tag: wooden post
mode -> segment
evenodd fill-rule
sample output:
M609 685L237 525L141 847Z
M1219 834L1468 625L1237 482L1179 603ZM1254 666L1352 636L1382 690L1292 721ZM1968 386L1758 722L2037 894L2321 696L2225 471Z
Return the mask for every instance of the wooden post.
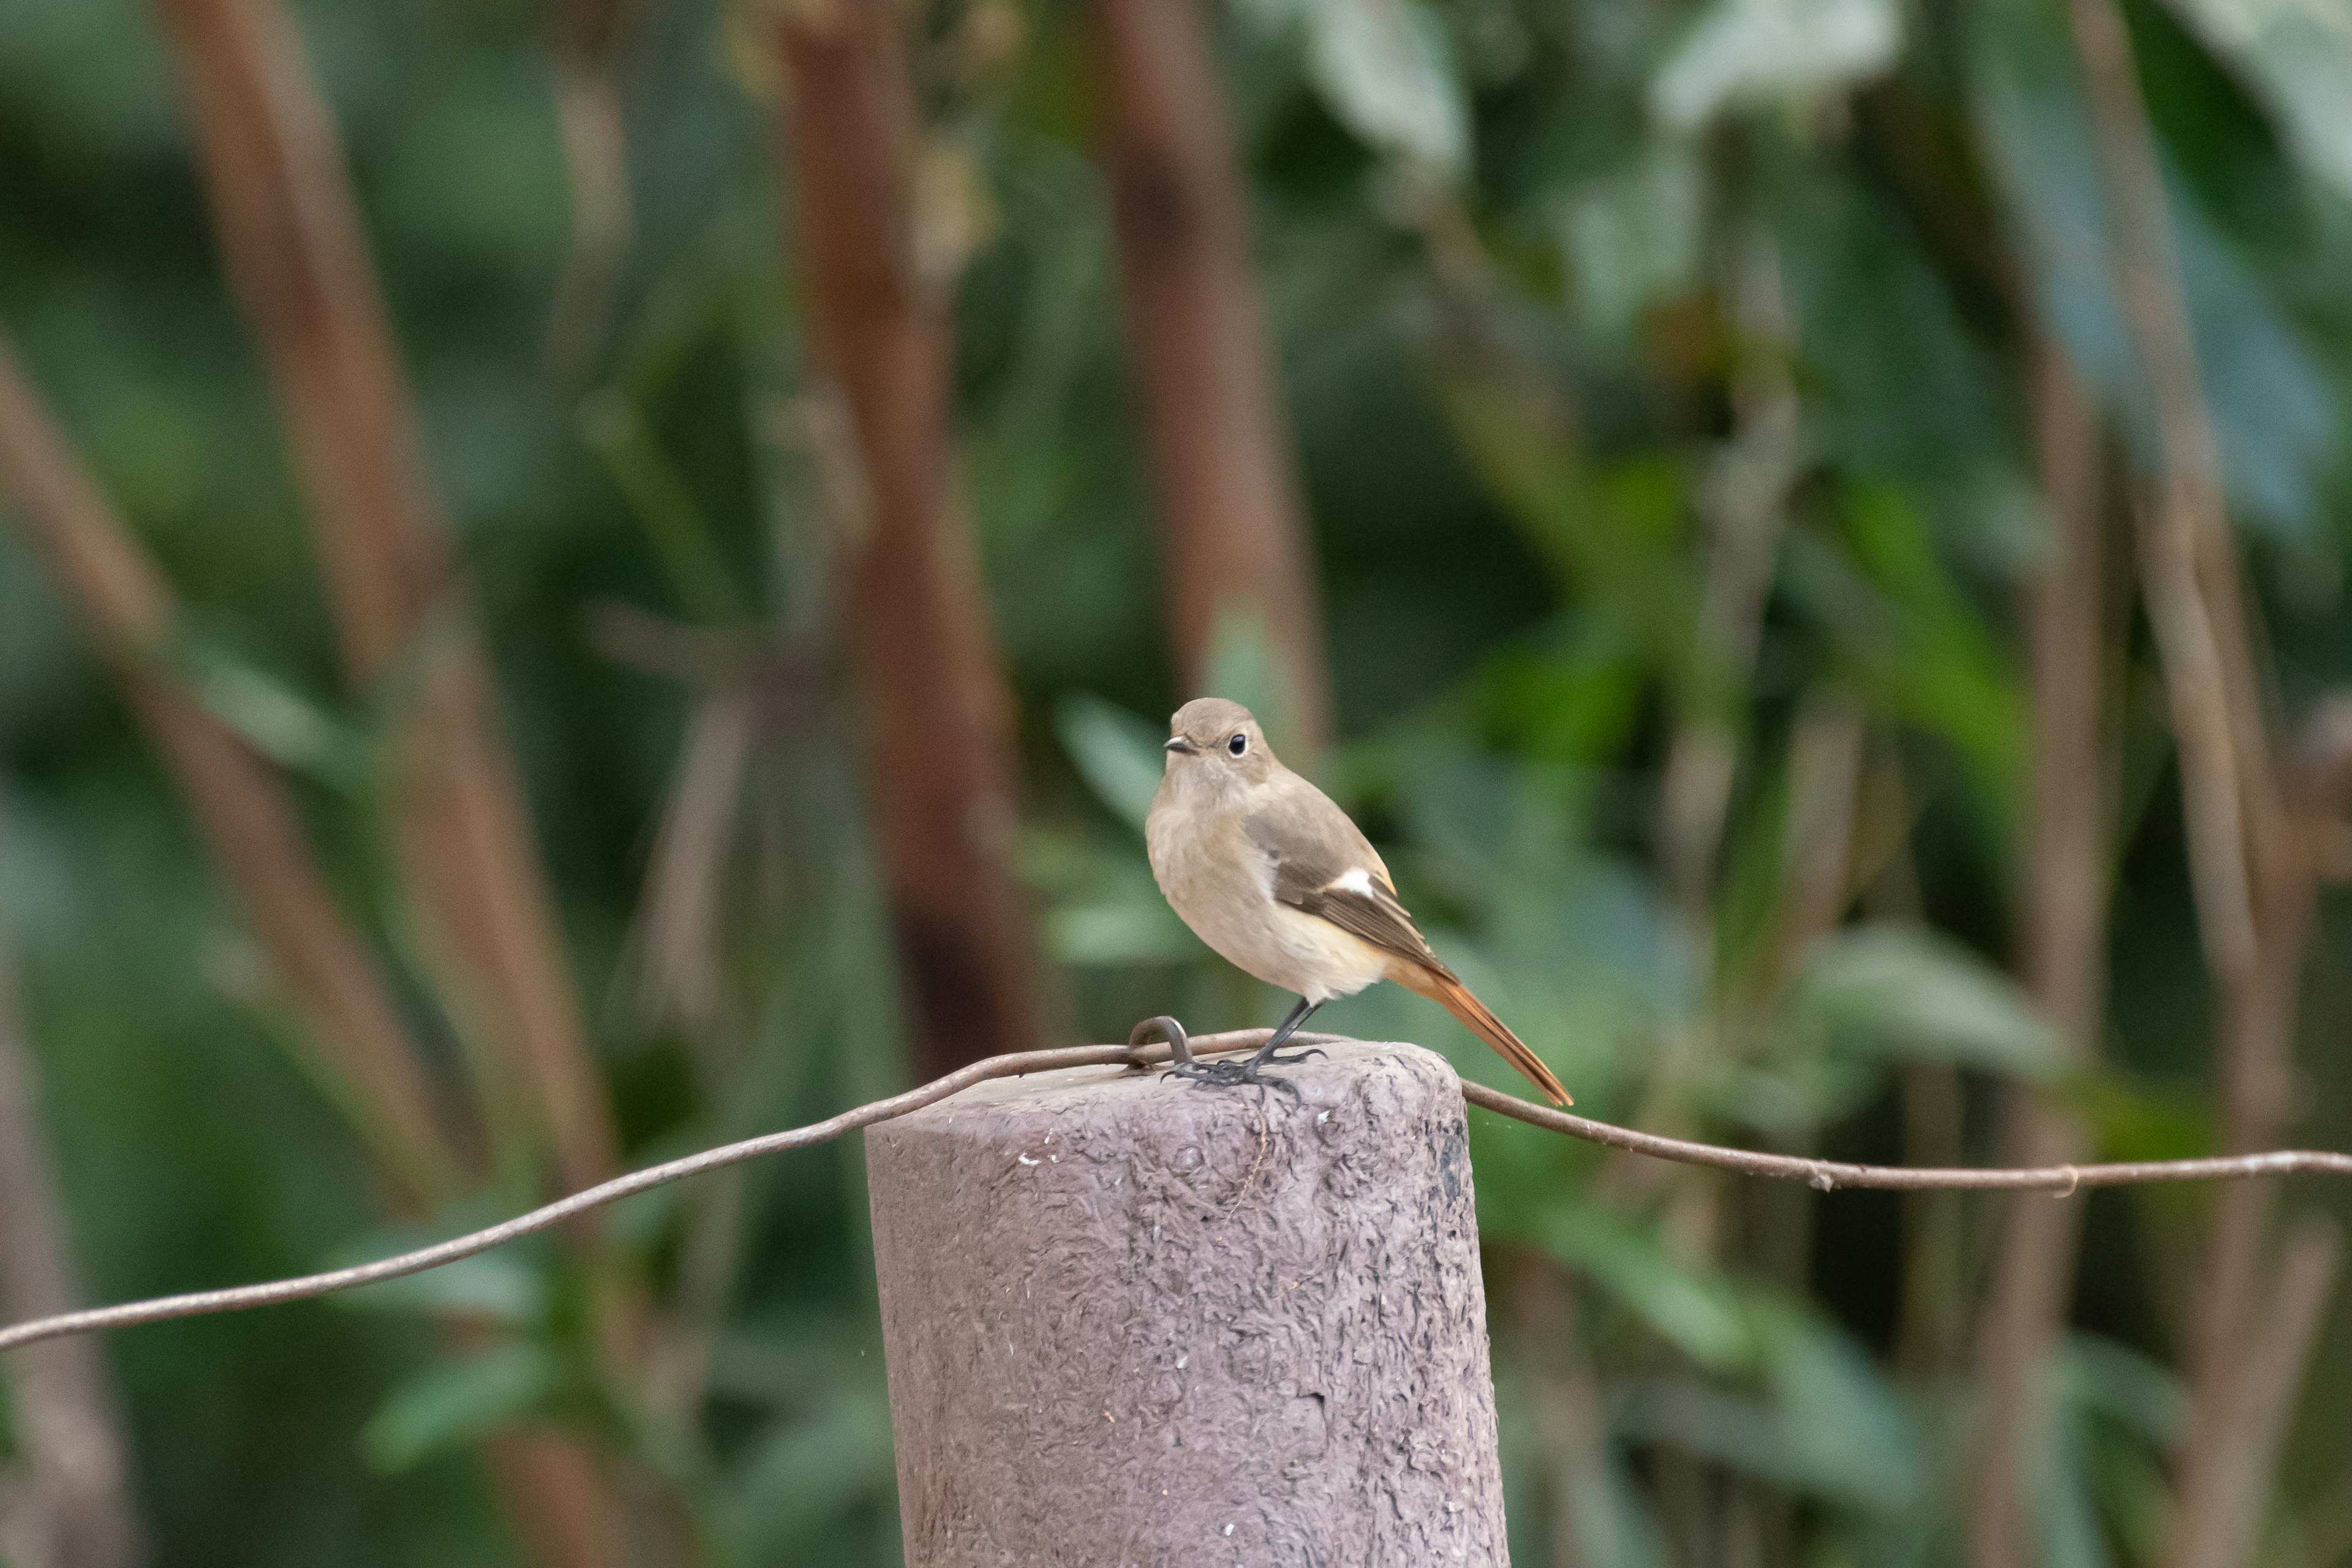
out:
M988 1083L866 1133L876 1251L908 1568L988 1563L1324 1564L1357 1563L1507 1563L1492 1386L1462 1095L1450 1066L1419 1047L1328 1041L1329 1057L1282 1070L1299 1093L1208 1089L1117 1068L1079 1068Z

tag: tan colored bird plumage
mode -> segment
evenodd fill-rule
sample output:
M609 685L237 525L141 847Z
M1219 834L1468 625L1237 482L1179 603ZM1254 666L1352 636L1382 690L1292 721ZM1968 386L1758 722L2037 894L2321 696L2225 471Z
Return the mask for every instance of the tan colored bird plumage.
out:
M1297 994L1313 1006L1389 978L1444 1005L1559 1105L1573 1103L1555 1075L1435 956L1396 895L1385 864L1353 822L1314 784L1280 764L1247 709L1223 699L1198 699L1173 716L1165 772L1146 825L1153 873L1173 909L1215 952L1255 977Z

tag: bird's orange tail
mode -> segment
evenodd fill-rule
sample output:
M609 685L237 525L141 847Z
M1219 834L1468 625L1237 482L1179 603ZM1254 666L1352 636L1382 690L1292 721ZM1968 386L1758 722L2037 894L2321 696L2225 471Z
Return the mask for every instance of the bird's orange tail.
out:
M1412 990L1439 1003L1494 1048L1557 1106L1570 1106L1574 1101L1549 1068L1449 970L1418 963L1399 962L1391 966L1389 976Z

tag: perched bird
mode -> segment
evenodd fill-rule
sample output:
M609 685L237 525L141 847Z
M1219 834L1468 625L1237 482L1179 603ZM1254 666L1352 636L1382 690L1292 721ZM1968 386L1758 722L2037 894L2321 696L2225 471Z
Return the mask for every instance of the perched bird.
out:
M1206 697L1188 703L1173 715L1164 773L1145 826L1150 859L1160 887L1178 914L1219 954L1255 977L1297 994L1299 1000L1265 1045L1245 1063L1178 1064L1178 1075L1213 1083L1260 1082L1259 1068L1302 1059L1275 1052L1324 1003L1389 978L1443 1005L1559 1106L1573 1103L1553 1073L1433 953L1397 897L1386 867L1360 829L1328 796L1274 756L1251 712L1234 701Z

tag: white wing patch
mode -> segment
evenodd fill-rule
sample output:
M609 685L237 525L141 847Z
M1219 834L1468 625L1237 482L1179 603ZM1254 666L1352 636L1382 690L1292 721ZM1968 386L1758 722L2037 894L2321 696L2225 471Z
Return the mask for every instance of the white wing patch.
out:
M1327 885L1328 889L1346 891L1367 899L1374 897L1374 889L1369 870L1360 867L1349 870Z

